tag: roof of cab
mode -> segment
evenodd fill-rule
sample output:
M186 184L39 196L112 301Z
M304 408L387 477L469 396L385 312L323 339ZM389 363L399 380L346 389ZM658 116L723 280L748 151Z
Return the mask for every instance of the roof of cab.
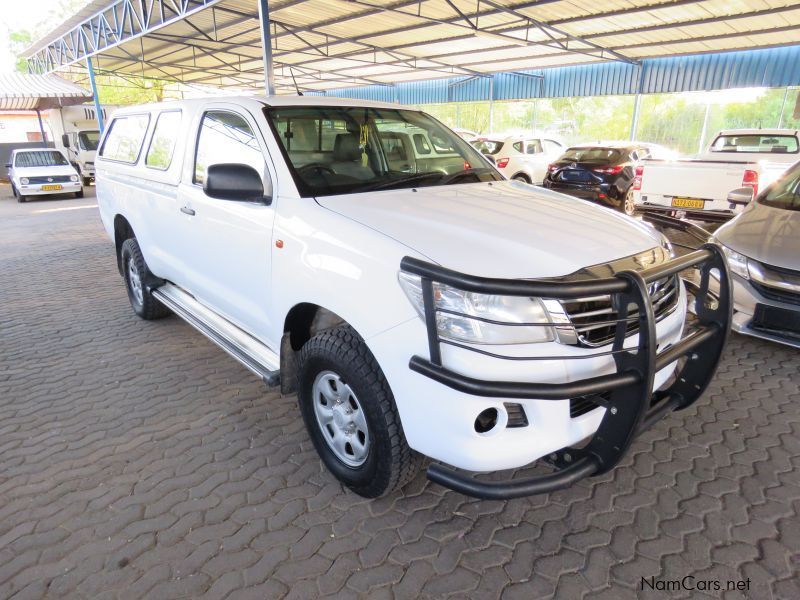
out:
M323 96L256 96L243 96L212 96L201 98L160 102L129 106L119 109L114 116L139 112L143 110L167 110L171 108L192 108L212 102L224 103L245 106L257 103L270 107L293 106L321 106L354 107L385 108L411 110L416 110L412 107L397 104L374 101L327 97Z
M728 129L719 131L718 135L734 136L735 135L764 135L769 136L792 135L797 136L799 132L795 129Z

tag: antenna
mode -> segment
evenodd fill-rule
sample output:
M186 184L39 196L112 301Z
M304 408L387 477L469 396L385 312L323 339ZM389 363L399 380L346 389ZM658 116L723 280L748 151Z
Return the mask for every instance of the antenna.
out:
M293 70L290 66L290 73L296 92L298 96L303 96L303 93L300 91L294 76Z

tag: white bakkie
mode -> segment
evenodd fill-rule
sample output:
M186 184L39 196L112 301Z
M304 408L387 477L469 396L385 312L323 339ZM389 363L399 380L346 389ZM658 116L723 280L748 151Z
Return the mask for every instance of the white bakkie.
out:
M800 131L787 129L739 129L719 131L712 139L706 152L695 158L666 160L647 159L637 167L634 183L634 199L637 206L660 212L683 213L702 220L725 220L741 212L744 205L730 202L727 195L730 190L745 187L751 187L755 195L775 180L792 164L800 158Z
M103 137L97 159L97 194L103 223L116 248L118 265L135 313L148 320L175 312L270 384L298 394L301 413L317 450L329 470L355 492L373 498L406 483L418 471L422 454L441 462L428 468L431 479L478 497L512 497L551 490L614 467L638 431L668 410L689 405L701 393L714 370L729 324L727 295L700 315L700 333L683 336L687 307L686 289L676 273L693 265L728 272L713 246L676 260L665 237L648 226L595 205L504 179L472 146L425 113L390 104L323 98L272 97L195 100L124 108L116 112ZM459 471L487 472L523 466L549 456L557 470L544 478L485 483ZM394 167L402 133L436 144L438 154L408 153ZM570 447L591 438L584 448Z

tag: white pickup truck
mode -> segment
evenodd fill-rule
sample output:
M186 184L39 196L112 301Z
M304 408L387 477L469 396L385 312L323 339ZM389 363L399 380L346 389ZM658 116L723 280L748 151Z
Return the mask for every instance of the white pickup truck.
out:
M301 416L325 465L344 484L367 498L387 493L416 475L422 454L438 461L427 469L429 478L453 489L482 498L507 498L551 491L615 467L637 434L669 411L689 406L702 394L715 370L731 323L727 268L722 252L713 244L677 259L663 235L641 222L582 201L504 179L472 146L425 113L389 104L327 98L255 97L180 101L117 110L102 139L97 159L97 194L102 222L116 249L116 258L134 313L147 320L176 313L270 385L280 385L283 394L297 393ZM400 168L392 165L398 132L409 129L449 149L437 162L408 153ZM505 481L477 479L469 473L513 469L545 457L554 472ZM687 290L677 273L694 265L701 269L696 330L686 331ZM712 269L723 282L713 302L707 285Z
M759 191L774 181L792 164L800 158L800 143L797 130L777 129L721 130L714 138L706 152L697 158L676 160L660 160L648 159L637 168L634 184L634 199L638 208L669 213L684 213L699 220L726 220L742 211L742 206L728 201L728 191L744 187L753 187L755 197Z

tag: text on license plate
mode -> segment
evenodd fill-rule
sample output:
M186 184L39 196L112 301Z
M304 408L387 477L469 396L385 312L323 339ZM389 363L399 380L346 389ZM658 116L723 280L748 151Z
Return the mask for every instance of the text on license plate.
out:
M53 184L51 185L42 185L41 188L44 191L51 191L60 190L62 189L62 185L58 184Z
M704 209L704 200L691 198L679 197L674 197L671 202L671 205L674 207Z

